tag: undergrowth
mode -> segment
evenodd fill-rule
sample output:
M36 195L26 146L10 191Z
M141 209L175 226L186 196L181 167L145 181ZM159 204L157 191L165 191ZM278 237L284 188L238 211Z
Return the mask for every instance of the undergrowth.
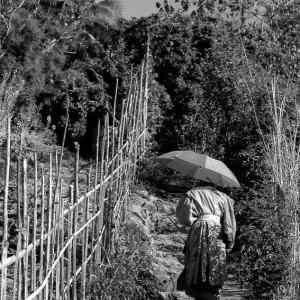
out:
M250 283L251 287L250 294L246 299L256 300L257 299L273 299L274 290L283 287L283 283L284 279L287 274L287 266L289 262L289 258L290 246L288 236L290 228L288 222L290 216L278 208L276 202L278 195L273 195L272 186L266 184L257 191L251 190L245 196L246 199L240 201L236 204L236 208L238 227L237 251L231 254L232 263L229 266L229 273L235 274L236 280L245 283Z
M129 221L124 224L121 228L118 236L112 249L107 255L104 263L95 265L91 274L90 287L90 299L97 300L101 300L116 299L120 300L137 299L163 299L160 295L157 286L157 280L152 271L153 256L152 255L151 241L140 225Z

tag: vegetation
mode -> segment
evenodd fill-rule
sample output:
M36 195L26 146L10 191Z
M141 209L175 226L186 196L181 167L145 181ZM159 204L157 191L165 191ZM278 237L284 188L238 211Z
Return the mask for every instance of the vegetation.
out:
M81 156L90 159L92 154L85 142L92 140L98 117L103 125L105 113L112 115L117 79L119 88L116 97L116 114L120 114L126 89L130 86L129 75L140 63L149 48L150 56L149 84L148 153L141 165L140 177L149 182L158 182L167 175L155 165L154 158L161 153L179 149L191 149L208 154L225 162L237 176L242 185L242 190L229 191L235 200L239 229L237 244L230 258L237 277L253 284L253 299L299 299L299 259L298 246L299 174L295 167L299 162L299 23L299 5L297 1L226 1L177 1L172 5L166 1L157 4L158 13L148 17L128 20L120 18L120 1L106 1L72 0L14 1L2 0L0 8L0 114L1 128L5 128L5 115L12 114L13 131L12 150L16 156L27 155L33 150L42 153L56 143L62 144L67 108L69 112L69 124L65 144L72 152L75 142L81 143ZM111 253L104 269L96 271L101 278L106 274L110 274L105 284L105 293L111 293L111 285L118 277L114 277L114 267L126 257L129 265L120 264L122 280L127 276L124 269L133 267L130 254L148 260L140 252L135 253L128 243L129 250ZM148 295L146 289L138 285L124 294L125 300L130 293ZM104 286L95 280L95 299L103 296ZM134 270L140 283L144 260ZM117 249L123 249L126 235L123 230ZM126 286L119 286L118 293L123 293Z
M154 257L152 256L151 239L143 230L140 225L132 222L128 222L123 225L112 251L108 253L102 266L95 266L91 276L92 279L90 287L91 293L91 299L118 299L122 300L133 299L164 299L158 294L157 284L157 280L151 271L151 267Z

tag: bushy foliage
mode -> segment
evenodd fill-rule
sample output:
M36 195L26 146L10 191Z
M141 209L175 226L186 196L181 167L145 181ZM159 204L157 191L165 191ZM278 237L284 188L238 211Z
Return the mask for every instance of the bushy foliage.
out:
M152 272L151 266L154 259L152 255L151 242L150 238L138 224L128 221L122 226L114 245L114 251L110 251L105 254L104 262L100 265L95 265L91 276L90 289L90 299L100 300L117 299L123 300L136 299L162 299L157 288L157 280Z
M116 51L117 55L112 56L108 50L108 45L111 41L115 24L120 15L120 4L118 0L102 1L95 3L88 1L46 1L41 2L31 1L6 1L0 8L1 17L0 22L0 76L14 68L24 81L27 97L32 102L42 107L41 111L42 119L45 126L50 115L52 128L53 125L61 143L65 122L65 94L68 93L70 98L70 131L67 138L67 146L73 145L74 141L84 142L81 138L86 136L106 110L112 109L108 102L112 99L114 91L109 85L124 72L122 48ZM18 106L27 105L22 102L18 102ZM96 119L90 124L87 120Z
M7 118L13 116L19 93L23 90L24 86L24 82L15 73L11 74L7 73L9 74L5 74L1 82L0 87L0 138L3 138L3 135L5 135L6 126L6 122Z
M238 250L233 253L230 258L233 262L230 266L230 273L234 274L237 280L251 284L251 294L248 299L273 299L274 291L283 288L284 281L288 271L289 259L291 246L288 237L290 229L289 220L289 213L279 210L277 199L278 195L275 194L275 190L273 185L263 184L260 188L256 185L256 190L251 190L245 195L243 199L236 202L236 211L238 223L238 238L236 247Z

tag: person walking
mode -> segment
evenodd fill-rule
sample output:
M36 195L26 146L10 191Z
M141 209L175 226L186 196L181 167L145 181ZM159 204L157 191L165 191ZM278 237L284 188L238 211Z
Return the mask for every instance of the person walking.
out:
M234 212L234 201L228 196L211 185L190 189L179 202L176 208L176 216L181 224L191 227L187 239L184 249L185 259L183 286L182 288L186 294L198 300L215 300L220 299L220 292L227 277L226 266L226 254L232 250L234 244L236 229L236 222Z

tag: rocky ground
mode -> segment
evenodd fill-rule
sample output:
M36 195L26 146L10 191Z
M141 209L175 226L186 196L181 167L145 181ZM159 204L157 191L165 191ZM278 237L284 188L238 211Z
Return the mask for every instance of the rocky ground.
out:
M178 201L182 194L169 188L168 191L156 189L150 191L142 186L137 186L134 191L129 209L129 217L142 225L152 238L154 251L153 252L156 262L154 266L155 272L160 281L160 290L165 299L183 299L188 300L193 298L186 296L184 292L180 292L176 291L176 281L183 268L183 263L184 257L182 253L184 242L186 238L188 229L178 223L175 216L175 208ZM242 300L244 295L247 293L247 289L243 289L238 283L229 280L222 291L222 300Z

